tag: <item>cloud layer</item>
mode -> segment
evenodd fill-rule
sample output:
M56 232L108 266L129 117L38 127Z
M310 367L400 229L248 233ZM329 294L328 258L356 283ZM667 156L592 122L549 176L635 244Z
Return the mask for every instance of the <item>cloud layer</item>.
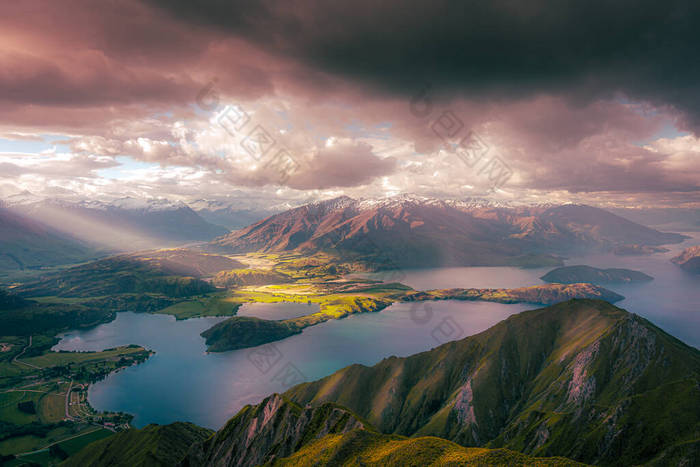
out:
M444 0L413 3L410 9L400 2L243 1L107 1L98 8L85 0L13 2L0 7L0 196L24 189L64 191L90 196L127 192L134 195L191 198L223 196L236 190L255 196L297 200L341 194L376 196L406 192L447 197L484 195L514 199L571 200L602 204L699 203L700 68L693 58L700 45L696 29L700 5L689 1L604 1L460 2ZM496 191L485 167L465 164L458 151L467 135L476 135L485 152L483 163L497 156L512 174ZM264 157L250 152L254 128L260 128L274 143ZM236 127L222 125L222 112L240 108L249 124ZM43 148L34 152L9 149L11 142L44 142ZM282 150L289 159L281 169L274 159Z

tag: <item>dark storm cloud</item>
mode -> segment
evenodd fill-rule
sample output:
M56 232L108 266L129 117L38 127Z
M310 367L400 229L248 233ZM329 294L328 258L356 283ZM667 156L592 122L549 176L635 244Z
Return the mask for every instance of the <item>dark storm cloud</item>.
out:
M305 165L287 179L285 190L344 190L356 196L415 191L436 192L453 197L479 195L484 177L460 162L434 128L437 117L448 111L459 117L463 127L479 134L494 154L505 159L515 172L503 197L537 192L545 200L551 193L575 193L577 200L619 196L626 200L681 199L697 202L700 191L700 59L696 58L700 33L695 32L700 4L674 1L447 1L228 1L103 0L97 8L90 0L0 2L0 135L3 139L44 141L42 134L64 135L51 145L68 145L74 156L104 156L93 160L55 158L20 164L32 155L0 154L0 194L10 185L33 191L53 178L90 194L127 187L136 195L147 186L150 194L229 191L232 185L266 190L278 180L246 158L237 142L215 124L215 114L198 104L203 89L213 89L218 105L241 104L262 124ZM112 161L118 155L149 163L149 168L109 172L129 182L101 179L98 165ZM428 83L432 112L415 112L416 92Z
M659 105L670 104L687 114L689 125L700 127L700 63L696 52L700 47L700 3L689 0L599 0L577 1L547 0L512 1L438 0L408 2L361 0L338 2L316 0L252 1L211 0L202 2L150 0L185 21L216 26L253 41L276 53L296 57L317 68L371 84L383 91L411 93L425 81L448 94L508 98L542 92L564 94L576 100L607 98L618 92Z

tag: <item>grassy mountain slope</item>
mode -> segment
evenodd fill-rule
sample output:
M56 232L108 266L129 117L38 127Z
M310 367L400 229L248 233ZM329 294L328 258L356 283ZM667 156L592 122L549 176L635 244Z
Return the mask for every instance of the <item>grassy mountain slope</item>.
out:
M211 435L213 431L188 423L174 423L166 426L149 425L141 429L132 429L93 443L85 448L60 465L67 467L99 467L103 466L136 467L172 466L182 459L190 446L194 443L202 441Z
M466 448L455 443L437 437L428 437L408 438L396 435L387 435L365 430L354 430L344 434L332 434L311 443L289 457L274 460L264 465L278 467L308 467L321 465L350 466L440 466L486 465L493 466L583 466L583 464L560 457L544 458L536 458L505 449Z
M281 284L291 282L291 278L285 274L273 270L255 269L233 269L219 272L218 272L211 282L217 286L224 287L232 287L254 285Z
M219 431L210 436L208 431L189 424L177 423L165 426L150 425L142 430L131 430L91 444L62 465L69 466L100 466L107 465L124 466L167 465L185 467L226 466L249 467L261 465L270 466L320 466L361 465L374 466L397 465L537 465L568 466L583 465L565 458L536 458L505 449L466 448L446 440L433 437L406 438L402 436L381 434L367 422L347 409L329 402L316 407L301 407L280 394L273 394L255 406L246 406Z
M9 310L19 308L28 304L28 301L22 298L17 295L7 291L3 288L0 288L0 310Z
M532 465L575 465L569 460L604 465L692 465L697 458L700 433L700 352L675 339L641 318L600 300L574 300L512 316L484 332L407 358L389 358L372 367L353 365L315 382L300 384L283 395L272 395L256 406L246 406L215 435L194 442L186 454L173 448L171 461L189 467L217 465ZM117 436L88 447L72 465L94 465L95 460L123 466L126 458L133 466L153 452L153 437L145 430L133 430L123 435L131 449L116 442ZM181 436L180 448L191 443Z
M600 300L573 300L553 306L514 315L484 332L407 358L388 358L373 367L353 365L318 381L297 386L286 394L299 404L317 404L331 401L347 407L362 416L384 433L421 436L439 436L466 446L505 447L538 456L562 456L589 463L626 465L648 461L675 444L700 439L700 351L682 343L645 320Z
M195 277L182 275L183 271L178 267L172 267L170 263L159 258L143 257L135 255L120 255L77 266L58 272L48 274L17 288L17 292L25 296L92 297L126 293L157 293L172 297L181 297L214 291L214 286Z

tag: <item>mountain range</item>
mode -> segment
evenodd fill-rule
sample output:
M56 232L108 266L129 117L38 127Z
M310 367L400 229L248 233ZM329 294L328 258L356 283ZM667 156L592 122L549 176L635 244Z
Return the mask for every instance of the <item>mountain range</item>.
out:
M219 238L210 243L211 248L240 254L253 251L276 252L293 250L311 253L322 251L379 263L385 262L407 267L450 266L542 265L557 264L554 256L594 250L608 251L620 245L629 243L655 245L680 242L687 237L673 233L663 233L630 221L598 208L581 205L500 206L488 204L404 197L375 200L355 200L348 197L339 198L310 204L271 216L248 227Z
M622 466L631 465L696 465L700 457L700 352L670 336L646 320L601 300L573 300L514 315L481 333L405 358L390 357L371 367L354 364L324 378L293 387L283 395L272 395L258 404L246 406L214 435L197 439L190 435L197 430L180 424L129 431L95 443L68 460L68 465L99 465L106 458L114 465L139 465L164 446L171 446L180 466L327 465L571 465L592 464Z
M34 269L84 261L98 256L102 253L92 245L80 241L42 223L0 206L0 271Z
M95 244L117 251L129 251L175 245L187 242L210 240L228 232L227 228L212 224L206 221L184 203L157 199L120 198L109 202L84 200L76 201L41 199L27 195L4 200L6 207L20 215L28 217L68 236L90 244Z
M214 250L237 253L256 251L273 252L296 250L311 253L325 251L350 259L372 264L374 268L482 265L550 266L562 265L559 256L589 251L614 250L631 244L649 248L682 241L685 236L660 232L594 207L577 205L516 205L478 201L449 201L405 196L381 199L356 200L346 197L313 203L274 214L240 230L228 233L228 227L239 227L281 207L245 211L230 203L201 200L192 203L195 209L183 203L157 199L124 198L110 201L73 201L40 199L28 193L5 200L3 212L4 226L0 234L0 269L19 269L72 263L98 257L98 253L148 249L214 239L208 246ZM219 215L228 217L224 223L216 219Z
M145 200L130 198L122 198L108 203L100 201L64 201L43 199L26 194L0 202L0 272L6 273L80 263L112 253L166 247L192 242L206 241L229 232L227 228L212 224L206 221L184 203L161 200Z
M200 278L214 275L221 271L243 268L243 264L233 259L217 255L206 254L185 249L166 249L117 255L43 275L36 279L18 286L14 290L28 297L45 296L76 297L92 297L128 293L157 293L172 297L179 297L214 291L213 285Z

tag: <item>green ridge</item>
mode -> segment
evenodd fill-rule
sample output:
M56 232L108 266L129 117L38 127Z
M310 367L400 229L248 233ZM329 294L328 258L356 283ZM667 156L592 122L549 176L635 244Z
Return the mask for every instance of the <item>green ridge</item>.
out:
M162 426L152 424L140 429L132 429L114 435L106 439L92 443L60 465L64 467L117 466L129 467L174 466L183 458L188 448L194 443L202 441L211 435L213 431L202 428L190 423L178 423Z

